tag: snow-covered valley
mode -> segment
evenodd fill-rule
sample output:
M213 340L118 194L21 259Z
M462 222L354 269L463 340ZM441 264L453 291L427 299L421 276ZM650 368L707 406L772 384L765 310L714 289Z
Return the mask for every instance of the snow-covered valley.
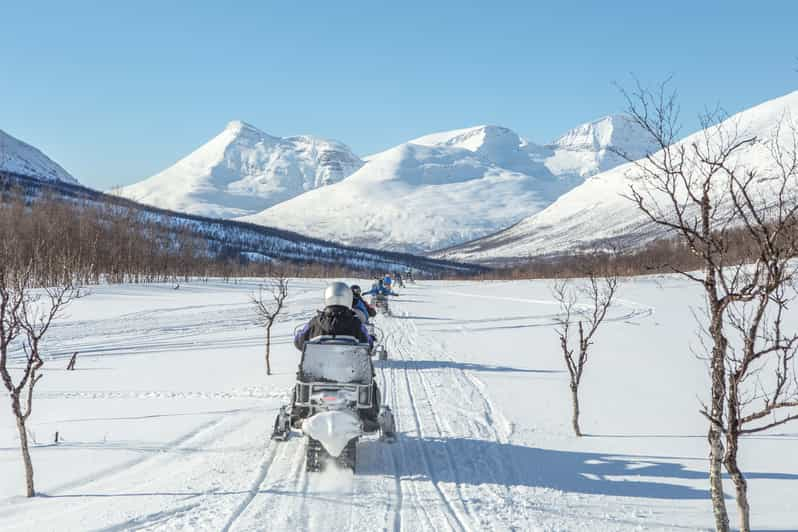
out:
M695 324L685 305L700 306L700 293L678 277L638 277L623 284L617 303L596 340L582 388L584 439L571 435L568 381L552 326L558 311L547 281L489 282L421 282L408 286L392 304L393 316L376 318L387 336L389 360L376 363L378 383L397 417L399 439L393 446L370 437L360 441L357 474L341 471L305 473L304 441L296 436L285 443L268 440L275 413L290 392L299 356L290 342L293 329L320 308L324 281L293 280L287 310L275 327L271 378L264 374L263 331L255 325L249 298L258 285L251 280L183 284L178 291L167 285L100 286L74 304L50 334L45 369L30 422L39 499L22 499L23 479L13 419L6 406L0 412L0 530L701 530L713 526L707 479L706 421L697 413L707 380L704 363L692 354ZM783 429L742 440L741 463L748 475L754 528L765 530L798 529L798 459L795 429L787 425ZM63 371L72 352L79 351L76 372Z

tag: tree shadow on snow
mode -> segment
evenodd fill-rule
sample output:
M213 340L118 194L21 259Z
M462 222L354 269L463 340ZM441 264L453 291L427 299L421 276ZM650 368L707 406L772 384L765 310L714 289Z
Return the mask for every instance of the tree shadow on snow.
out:
M429 316L404 315L403 315L393 315L392 317L396 319L403 320L411 320L444 321L454 321L450 318L446 318Z
M399 442L391 447L376 441L365 441L360 445L359 475L400 475L404 478L422 477L436 481L477 485L488 483L550 489L583 494L663 499L709 499L709 492L704 489L697 489L686 484L699 480L705 486L709 477L706 472L687 469L682 464L662 461L646 456L621 455L537 448L489 441L460 438L421 438L401 434ZM785 479L798 479L798 475L748 472L746 478ZM380 453L393 453L394 461L386 455Z
M519 368L504 366L464 362L449 360L389 360L380 361L375 364L382 368L406 369L417 370L448 369L454 369L466 371L499 372L538 373L562 373L566 370L557 370L535 369Z

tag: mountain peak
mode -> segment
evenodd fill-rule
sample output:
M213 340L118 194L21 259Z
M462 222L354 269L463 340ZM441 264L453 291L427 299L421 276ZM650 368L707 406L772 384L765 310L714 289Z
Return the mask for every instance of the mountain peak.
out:
M363 163L348 147L340 143L309 136L283 138L269 135L248 123L237 119L228 123L223 131L172 166L149 178L123 188L119 194L159 207L207 216L234 217L257 212L309 190L340 181L361 167Z
M605 116L590 122L582 124L570 130L554 141L553 145L568 149L580 149L601 150L609 147L626 146L631 143L639 145L643 142L647 142L647 136L640 126L632 120L629 116L621 114L614 114Z
M267 140L275 142L280 140L280 138L266 133L258 128L249 123L239 120L233 120L228 123L221 134L223 138L231 138L235 140L242 139L249 142L258 142L263 140Z
M0 170L45 180L78 184L78 181L59 165L35 147L20 140L0 129Z
M493 125L480 125L471 127L440 132L427 135L409 141L409 143L427 146L449 146L462 148L473 152L477 152L486 145L505 144L517 148L521 142L520 137L513 131L505 127Z
M239 120L232 120L226 125L225 130L237 132L244 130L259 131L256 127L246 122Z

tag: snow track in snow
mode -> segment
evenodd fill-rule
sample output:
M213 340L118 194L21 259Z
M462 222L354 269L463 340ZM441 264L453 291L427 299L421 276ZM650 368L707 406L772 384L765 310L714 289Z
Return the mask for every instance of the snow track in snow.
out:
M513 521L524 514L529 508L519 508L515 501L511 486L515 483L511 458L504 453L502 445L507 443L507 435L494 421L503 419L482 391L475 378L468 375L466 370L457 367L446 353L444 347L428 337L421 336L412 319L400 316L391 319L389 350L390 356L398 358L389 361L393 372L401 371L405 394L397 400L408 399L416 426L416 441L421 450L430 479L440 496L455 529L468 530L506 530L514 527ZM416 362L440 362L434 370ZM397 390L402 388L394 378L394 385ZM466 446L458 444L464 440L471 442Z
M266 449L255 480L253 483L249 493L241 503L235 510L222 530L224 532L228 532L248 507L257 495L260 487L266 478L270 467L274 460L276 453L271 441Z
M305 473L305 439L295 434L286 442L270 442L260 467L256 472L246 495L232 511L223 530L233 532L267 528L275 530L450 530L459 531L511 529L515 508L511 491L512 468L501 463L506 458L490 451L486 460L467 454L458 455L457 439L486 437L498 442L503 429L491 427L492 420L499 418L473 380L456 368L430 369L417 363L431 356L442 357L441 348L420 335L412 320L396 316L380 318L391 360L377 363L377 377L384 400L396 413L398 439L392 446L372 436L362 438L358 447L358 468L356 473L334 469L320 473ZM492 470L485 483L477 478L488 470ZM476 445L470 446L471 452L488 451ZM464 435L456 431L464 428L470 432ZM441 387L448 391L443 394L435 390Z
M93 310L55 330L59 352L95 345L98 353L78 359L78 372L64 372L59 357L48 361L48 373L37 398L39 440L59 429L65 440L33 447L38 486L45 496L35 500L0 499L0 530L217 530L239 532L262 530L409 531L697 529L710 521L702 497L701 458L690 438L627 436L615 421L620 436L592 436L573 442L558 406L558 393L567 387L557 354L546 346L557 310L547 298L548 288L527 290L527 284L432 283L405 288L401 298L390 301L394 315L377 317L390 358L374 363L383 402L391 406L397 422L397 439L392 445L368 435L359 441L357 472L332 469L320 474L305 472L306 439L295 432L285 443L268 439L282 398L291 393L298 354L289 343L291 329L312 315L324 282L294 292L286 319L276 325L272 377L262 376L262 332L247 319L248 286L233 292L182 291L154 302L131 298L139 290L158 297L159 287L100 288L100 296L123 299L125 313L113 317ZM602 373L603 365L590 366L597 375L589 383L653 363L650 355L637 352L641 341L659 333L659 323L672 318L661 305L652 304L660 288L646 285L647 292L619 301L608 321L617 338L603 337L597 349L614 341L635 356L621 356L608 349L602 359L616 370ZM593 427L624 417L590 407L585 421ZM0 465L18 464L14 442L7 436L0 447ZM646 399L646 389L624 378L635 399ZM625 404L631 394L607 395L612 404ZM675 360L671 353L657 371L667 373Z

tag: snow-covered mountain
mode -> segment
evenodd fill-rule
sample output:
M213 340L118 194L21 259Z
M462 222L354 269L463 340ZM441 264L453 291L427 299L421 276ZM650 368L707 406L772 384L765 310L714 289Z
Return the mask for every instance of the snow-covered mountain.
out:
M627 161L618 151L633 158L642 157L653 150L654 146L638 125L625 115L612 115L574 128L546 147L545 160L546 167L555 174L573 174L588 177L613 168Z
M367 163L351 176L334 185L308 192L243 220L279 227L357 245L417 252L424 252L455 244L500 230L542 209L588 176L617 163L618 157L609 151L610 146L642 157L649 147L642 141L643 135L623 116L613 116L576 128L550 145L535 145L507 128L488 125L437 133L418 138L367 158Z
M121 219L128 223L154 224L160 233L176 239L191 237L213 258L228 260L235 257L255 262L290 263L350 269L354 271L403 271L410 268L422 275L437 275L449 273L477 273L485 269L479 266L460 264L386 250L378 250L349 247L283 230L231 220L204 217L160 209L76 184L61 181L45 180L9 172L0 172L0 190L23 191L27 199L34 201L42 198L64 202L72 209L95 208L108 220L114 222ZM110 243L102 240L96 243L103 249Z
M643 244L664 234L662 229L649 223L647 219L626 196L629 192L629 186L635 182L640 172L635 163L628 163L586 179L584 183L565 194L547 208L496 234L442 251L438 256L456 260L487 262L522 260L530 256L553 255L600 248L605 241L619 239L631 245ZM774 142L778 124L782 121L798 119L798 91L761 104L730 117L722 128L728 132L736 129L741 137L756 137L758 141L738 152L736 160L728 163L757 168L762 176L766 176L772 163L769 146ZM679 142L686 145L709 137L710 143L717 141L716 132L698 132ZM769 189L769 180L763 179L756 183L757 195L766 196L775 192Z
M227 218L252 214L308 191L337 182L360 168L363 162L344 144L311 136L275 137L241 121L233 121L217 136L169 168L145 180L122 188L118 194L149 205L198 215Z
M75 184L79 182L63 168L44 154L38 149L0 130L0 171L3 171L50 181L59 181Z

